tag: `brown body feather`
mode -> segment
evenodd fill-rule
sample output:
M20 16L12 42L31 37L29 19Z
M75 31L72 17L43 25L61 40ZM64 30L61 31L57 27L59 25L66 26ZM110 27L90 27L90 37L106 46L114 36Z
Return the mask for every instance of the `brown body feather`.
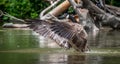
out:
M62 47L68 48L68 49L72 47L76 50L79 51L84 52L86 47L87 39L86 41L87 35L85 31L82 26L77 23L69 22L61 22L53 21L47 20L49 21L37 20L32 20L32 22L30 26L30 28L34 30L36 32L45 37L47 37L53 39L56 43Z

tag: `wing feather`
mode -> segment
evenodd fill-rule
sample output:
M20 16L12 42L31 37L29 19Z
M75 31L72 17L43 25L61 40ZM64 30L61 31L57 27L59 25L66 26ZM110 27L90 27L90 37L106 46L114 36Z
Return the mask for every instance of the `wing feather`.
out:
M66 23L55 22L51 23L46 21L36 20L37 21L33 21L35 22L31 24L30 28L34 30L32 31L34 31L45 37L46 37L50 38L57 42L57 44L66 48L69 48L70 46L69 42L68 44L68 39L72 38L73 36L73 32L71 30L71 26L66 24Z
M57 44L63 47L67 48L74 47L78 52L80 48L81 49L84 49L81 47L85 46L85 43L82 44L82 42L84 42L85 37L83 36L85 35L82 31L81 33L81 28L79 27L82 27L77 24L64 22L58 22L54 21L52 22L50 21L36 20L35 19L34 23L31 24L30 27L32 29L36 32L45 37L53 39L55 41L56 41ZM82 37L79 35L83 35ZM84 34L81 34L82 33ZM73 45L75 46L72 46Z

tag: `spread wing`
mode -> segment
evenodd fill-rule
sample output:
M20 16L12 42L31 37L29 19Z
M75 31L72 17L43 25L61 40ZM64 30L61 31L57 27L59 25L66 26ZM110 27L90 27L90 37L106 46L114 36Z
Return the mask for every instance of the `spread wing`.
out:
M67 48L71 48L72 47L76 49L78 51L82 49L84 43L82 44L81 44L84 40L86 38L82 37L80 38L79 34L80 35L81 35L85 36L83 34L85 33L81 34L83 31L82 32L80 28L80 30L75 28L76 27L82 27L80 26L79 25L77 26L75 25L77 24L64 22L50 21L37 20L33 20L35 21L30 25L31 30L32 28L33 30L34 31L45 37L53 39L55 41L56 41L57 44L63 47Z

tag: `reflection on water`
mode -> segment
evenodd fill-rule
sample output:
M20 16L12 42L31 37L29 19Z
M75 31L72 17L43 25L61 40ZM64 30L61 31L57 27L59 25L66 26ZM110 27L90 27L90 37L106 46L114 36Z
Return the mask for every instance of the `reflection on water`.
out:
M32 35L31 34L30 36L31 32L32 31L26 30L27 31L23 30L10 29L7 29L0 31L0 50L5 50L16 49L20 49L24 48L22 49L27 48L31 48L38 47L39 42L37 42L36 37Z
M88 42L92 50L93 51L88 52L84 54L79 54L81 53L74 52L74 50L68 51L66 51L61 48L53 41L49 39L44 38L35 33L30 30L22 29L3 29L1 30L0 31L0 64L120 64L119 60L120 58L120 39L120 35L119 37L120 32L116 31L111 32L107 30L102 30L99 32L95 34L89 34Z
M39 47L42 48L48 47L49 48L59 48L59 46L52 40L48 38L44 38L44 37L39 35L38 33L34 32L32 32L32 35L36 36L39 42Z
M88 44L89 42L89 45L96 48L96 47L99 48L112 48L110 47L115 48L119 48L120 46L120 35L119 37L120 33L119 31L105 31L103 30L101 31L100 32L95 35L97 36L92 36L94 35L90 34L88 40L89 38Z
M31 54L27 53L29 54L23 53L25 54L21 53L0 53L0 63L3 64L120 64L119 60L120 56L109 56L95 55L74 55L62 54L56 53L58 54L37 54L33 53L35 54Z

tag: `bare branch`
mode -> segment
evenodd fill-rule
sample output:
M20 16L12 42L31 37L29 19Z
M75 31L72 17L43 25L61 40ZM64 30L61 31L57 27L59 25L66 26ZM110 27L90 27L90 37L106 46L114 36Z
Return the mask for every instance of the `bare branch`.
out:
M109 10L113 10L111 11L118 16L120 16L120 8L118 7L113 6L109 5L105 5Z
M5 12L4 16L6 16L16 20L20 21L25 23L25 21L21 19L15 17Z
M15 17L5 12L4 14L0 9L0 18L2 16L6 16L16 20L20 21L25 23L25 21L21 19Z
M40 19L45 19L44 15L46 15L44 14L54 6L57 4L59 4L57 3L61 0L58 0L52 4L41 12L40 15Z
M3 10L0 10L0 17L4 15L5 14L1 11Z
M50 3L51 5L57 0L44 0Z

